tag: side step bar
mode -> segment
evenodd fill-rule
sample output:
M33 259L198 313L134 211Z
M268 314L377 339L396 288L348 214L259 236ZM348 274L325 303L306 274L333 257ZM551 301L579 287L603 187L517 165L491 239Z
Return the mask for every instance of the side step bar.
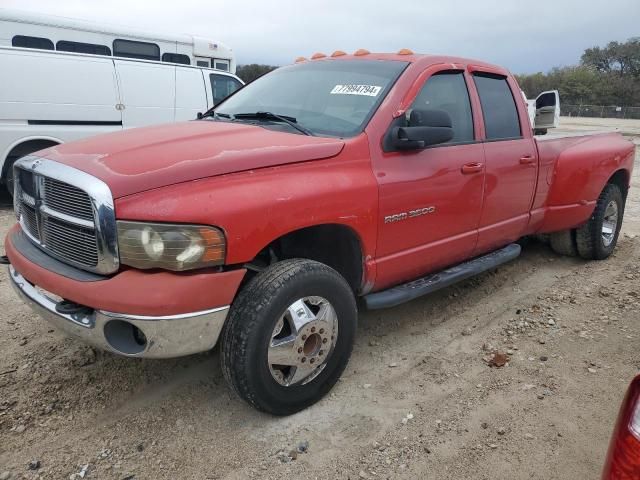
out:
M416 280L382 291L369 294L363 297L366 309L379 309L393 307L446 287L496 267L514 259L521 254L521 246L514 243L485 255L449 268L440 272L426 276Z

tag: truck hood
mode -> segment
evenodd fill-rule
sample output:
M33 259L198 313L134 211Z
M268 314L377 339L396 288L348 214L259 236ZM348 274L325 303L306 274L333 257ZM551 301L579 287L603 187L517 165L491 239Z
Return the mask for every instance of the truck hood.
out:
M77 168L102 180L110 187L114 198L120 197L163 186L224 174L332 157L339 154L345 143L340 139L316 137L281 132L253 125L213 121L193 121L152 127L138 128L59 145L37 153L37 155Z

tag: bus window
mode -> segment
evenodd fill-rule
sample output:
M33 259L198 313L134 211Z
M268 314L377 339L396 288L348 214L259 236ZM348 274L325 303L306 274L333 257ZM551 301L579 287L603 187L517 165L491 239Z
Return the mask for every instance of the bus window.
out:
M111 52L110 48L104 45L93 44L69 41L58 41L56 44L56 50L61 51L90 54L98 55L111 56Z
M224 75L214 74L210 74L210 79L212 91L213 103L216 105L238 89L242 87L242 84L237 80L235 78Z
M114 56L129 58L134 58L160 61L160 49L158 45L154 43L141 42L119 39L113 40L113 52Z
M189 56L183 54L169 53L163 53L162 57L162 61L164 62L182 64L186 65L190 65L191 63Z
M209 65L207 61L202 61L198 60L197 62L197 66L200 67L209 67Z
M39 37L25 36L21 35L17 35L12 38L12 46L17 47L39 49L50 50L54 50L54 44L50 39Z
M229 62L228 60L214 59L212 61L212 68L219 70L228 71L229 71Z

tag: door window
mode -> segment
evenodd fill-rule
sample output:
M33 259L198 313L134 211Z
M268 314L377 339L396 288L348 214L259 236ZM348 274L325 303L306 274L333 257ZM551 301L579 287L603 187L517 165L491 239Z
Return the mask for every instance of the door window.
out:
M463 72L455 71L446 71L434 74L427 81L411 106L412 109L431 110L442 110L449 114L451 118L454 136L448 143L459 143L472 142L474 138L473 120L469 96Z
M218 104L228 96L240 88L242 85L239 81L232 77L216 74L210 74L210 79L214 106Z
M521 131L518 113L513 95L507 81L506 77L492 74L479 73L474 75L474 80L480 98L484 121L487 140L501 140L519 138L521 137Z

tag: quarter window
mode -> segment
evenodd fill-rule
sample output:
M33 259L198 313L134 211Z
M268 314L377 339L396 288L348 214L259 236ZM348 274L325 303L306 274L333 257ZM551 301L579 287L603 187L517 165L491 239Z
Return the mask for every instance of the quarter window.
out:
M111 56L111 52L110 48L104 45L84 43L79 42L67 41L58 41L56 44L56 50L63 51L81 53L98 55Z
M453 129L453 137L448 143L457 143L472 142L474 138L473 119L469 96L463 72L455 71L447 71L434 74L427 81L412 104L412 109L431 110L442 110L450 115Z
M142 42L119 39L113 41L113 50L114 56L129 58L134 58L160 61L160 49L158 45L153 43Z
M169 53L163 53L162 57L162 61L164 62L182 64L186 65L190 65L191 61L189 56L183 54Z
M54 50L54 45L52 41L47 38L18 35L17 35L12 38L12 46L17 47L39 49L50 50Z
M506 77L492 74L474 74L474 80L480 98L484 121L487 140L501 140L517 138L521 137L521 131L518 113L513 95L507 81Z
M216 74L210 74L210 79L214 106L216 105L241 87L242 85L239 81L232 77Z

